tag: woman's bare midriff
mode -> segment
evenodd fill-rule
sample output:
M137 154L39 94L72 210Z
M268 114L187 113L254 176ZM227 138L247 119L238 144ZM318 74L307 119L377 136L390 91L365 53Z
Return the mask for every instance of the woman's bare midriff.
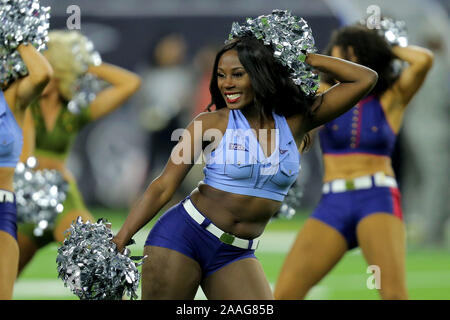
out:
M191 200L195 206L219 228L238 237L246 239L253 239L259 237L263 232L268 222L275 212L279 209L281 202L268 199L231 193L219 190L201 182L198 187L191 192L190 196Z
M0 167L0 189L13 192L13 183L15 168L5 167Z
M390 157L366 154L331 155L326 153L323 157L324 167L324 181L326 182L337 179L353 179L362 176L375 174L377 172L383 172L389 176L394 176L394 171L393 171Z

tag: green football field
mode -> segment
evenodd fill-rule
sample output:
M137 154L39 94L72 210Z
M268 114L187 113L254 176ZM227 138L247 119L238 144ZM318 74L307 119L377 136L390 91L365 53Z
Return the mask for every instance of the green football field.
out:
M448 250L431 250L409 248L407 255L407 277L410 299L450 299L450 255ZM324 300L341 299L379 299L376 289L367 289L367 280L370 275L366 272L367 266L358 248L348 253L326 278L313 288L307 298ZM47 246L38 252L16 283L14 294L14 299L33 300L69 300L78 298L69 291L57 277L56 262L55 262L58 244L54 243ZM304 222L305 215L297 215L291 220L276 220L270 223L266 229L256 254L263 266L270 283L274 285L285 257L298 231ZM118 231L126 215L126 211L102 209L91 210L96 218L105 217L112 223L112 229ZM147 235L151 227L152 222L135 236L136 244L130 247L133 255L140 255ZM206 299L200 289L195 299Z

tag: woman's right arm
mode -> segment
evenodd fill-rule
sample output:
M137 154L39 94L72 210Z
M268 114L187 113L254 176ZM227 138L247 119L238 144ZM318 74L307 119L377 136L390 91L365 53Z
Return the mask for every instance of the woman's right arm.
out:
M311 118L305 118L305 133L337 117L344 113L354 106L357 102L370 92L376 83L378 78L377 73L369 68L352 62L337 58L319 54L308 54L306 61L309 65L322 72L332 75L339 83L333 86L321 94L318 95L313 108L317 108L314 114Z
M24 110L33 100L39 96L50 80L53 74L53 70L49 63L42 54L37 51L32 45L27 45L21 44L17 49L28 70L28 75L13 82L13 83L5 92L5 97L7 97L9 106L18 111L17 109Z
M120 230L113 240L116 244L120 252L133 236L136 233L144 226L160 211L163 206L167 204L195 162L201 151L203 133L210 128L217 128L221 119L216 112L206 112L198 115L188 126L184 131L180 140L174 148L168 161L162 173L154 180L150 184L143 194L134 205ZM194 129L194 123L201 120L202 128L201 134Z

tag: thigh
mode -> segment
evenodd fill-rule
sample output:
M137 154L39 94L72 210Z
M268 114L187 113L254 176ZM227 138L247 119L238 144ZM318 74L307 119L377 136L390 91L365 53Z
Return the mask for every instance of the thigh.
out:
M0 300L12 299L14 282L17 276L18 265L19 257L19 249L16 241L13 236L6 232L0 230Z
M348 248L346 240L341 233L329 225L314 218L309 218L299 233L286 258L277 282L275 290L275 299L303 299L311 288L316 284L330 271L346 252Z
M66 195L66 199L63 204L64 206L64 210L61 214L57 216L53 230L53 237L55 241L60 242L65 240L64 233L76 219L80 216L84 222L88 221L95 222L95 220L89 212L84 204L81 194L75 181L70 181L68 191Z
M18 277L27 264L31 261L35 254L39 249L39 247L31 238L24 234L19 231L18 231L17 235L17 239L19 248L20 255L19 260L18 275Z
M91 214L84 209L75 209L67 210L67 209L58 216L53 229L45 230L43 236L37 236L33 234L33 232L35 225L31 223L19 223L18 226L17 238L20 251L19 266L19 275L27 265L33 258L36 252L50 243L55 242L63 242L65 238L64 232L69 229L71 225L80 215L85 223L87 221L95 222L95 221Z
M273 296L272 291L267 280L260 262L255 258L244 258L231 263L219 269L206 278L202 284L202 288L208 299L215 300L272 300Z
M375 213L366 217L360 221L357 227L357 234L359 245L368 264L379 266L381 274L381 288L380 293L382 297L387 299L396 298L405 299L407 298L405 266L406 244L406 235L403 222L398 218L389 213Z
M147 257L142 267L142 300L175 300L194 299L201 280L202 272L200 266L196 261L177 251L167 248L149 245L144 247L144 253Z

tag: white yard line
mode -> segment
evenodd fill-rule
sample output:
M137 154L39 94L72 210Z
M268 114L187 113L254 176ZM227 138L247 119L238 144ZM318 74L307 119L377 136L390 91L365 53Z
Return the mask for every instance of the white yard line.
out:
M64 287L63 283L60 279L52 280L26 279L28 280L18 280L15 286L13 299L19 300L26 299L35 299L38 297L39 299L58 298L62 299L67 298L74 297L73 293L68 288ZM316 299L326 299L328 290L323 286L316 286L310 293L311 298ZM206 300L206 296L200 287L194 300ZM140 296L140 287L138 291L138 296ZM274 284L270 284L273 290Z
M27 299L39 297L40 299L44 299L50 297L56 298L57 297L65 298L69 297L73 297L73 294L68 288L64 287L62 280L58 279L50 279L46 280L38 279L31 279L21 280L19 279L16 283L14 288L14 292L13 299Z

